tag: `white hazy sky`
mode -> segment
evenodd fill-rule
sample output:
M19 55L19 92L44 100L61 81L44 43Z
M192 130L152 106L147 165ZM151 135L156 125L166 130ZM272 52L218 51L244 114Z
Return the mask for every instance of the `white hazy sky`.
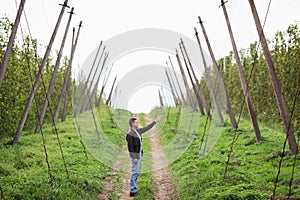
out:
M195 40L193 27L197 27L199 32L200 28L196 21L199 15L205 22L205 26L213 48L216 58L220 58L228 54L231 49L231 45L224 17L219 0L190 0L186 1L172 0L154 0L150 1L136 0L123 1L119 0L111 0L107 1L93 0L82 1L69 0L69 5L75 7L75 11L76 15L73 16L72 25L75 26L82 20L83 26L76 52L76 56L74 62L74 66L80 66L84 62L86 58L97 46L101 40L105 41L114 36L127 31L142 28L160 28L172 30L182 34ZM48 44L53 29L60 11L59 3L63 3L63 0L27 0L25 8L32 36L45 46ZM226 5L227 9L238 48L247 48L251 42L256 41L258 37L248 1L246 0L230 0ZM300 0L273 0L271 4L270 10L265 28L265 35L271 39L278 30L284 30L292 23L299 23L300 19ZM152 107L158 103L157 87L152 87L147 86L144 91L141 89L131 96L129 107L132 112L149 112ZM1 18L5 14L13 21L15 17L17 9L14 0L0 0L1 5L0 12ZM268 6L269 0L255 0L255 2L262 22ZM53 48L58 49L67 19L67 15L65 15ZM143 60L143 65L148 64L160 64L165 63L165 60L159 60L161 56L150 57L150 58ZM136 67L136 62L141 63L141 60L136 61L136 57L130 60L123 58L118 61L119 65L129 64ZM117 65L115 65L107 89L112 83L114 75L127 73ZM26 29L26 23L23 16L20 24ZM69 55L69 48L66 48L64 54ZM44 49L41 49L40 55L44 54ZM122 59L127 61L122 63ZM17 0L17 4L21 1Z

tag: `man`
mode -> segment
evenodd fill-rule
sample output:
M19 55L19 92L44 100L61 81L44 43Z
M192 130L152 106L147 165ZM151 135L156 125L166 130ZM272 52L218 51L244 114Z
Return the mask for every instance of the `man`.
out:
M134 196L137 192L136 187L136 182L140 174L141 166L141 162L143 153L142 144L142 138L141 134L147 131L153 127L156 123L162 120L162 116L160 116L156 118L156 120L146 126L142 128L138 128L139 124L137 118L130 118L129 121L130 129L126 136L126 140L128 145L128 152L129 150L132 166L132 170L130 180L130 196Z

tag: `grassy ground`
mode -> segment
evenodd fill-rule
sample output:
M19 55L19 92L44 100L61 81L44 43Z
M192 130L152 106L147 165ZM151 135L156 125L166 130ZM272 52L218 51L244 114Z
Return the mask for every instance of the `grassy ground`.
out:
M0 199L96 199L98 194L101 190L101 182L107 175L111 168L99 161L92 150L88 148L84 149L72 117L68 117L66 122L57 124L59 138L65 160L66 166L64 164L58 142L57 136L53 130L53 125L45 125L43 131L50 169L51 176L49 175L47 165L45 161L45 154L41 134L36 134L32 131L27 132L23 132L18 145L14 146L10 145L11 138L1 139L0 144ZM102 138L108 138L116 146L121 146L124 142L124 134L120 128L111 123L110 112L104 106L98 112L98 118L103 126L100 133ZM85 130L92 132L89 137L97 141L97 135L92 128L89 131L82 122L80 126L82 141L87 137ZM94 127L93 121L86 116L89 114L84 114L78 117L78 122L83 118L87 118L86 122L88 126ZM126 111L121 111L118 116L121 119L126 118L125 123L127 123L129 113ZM67 176L66 168L68 172Z
M202 140L202 136L206 119L205 117L200 117L200 125L198 131L198 136L195 136L193 141L189 147L180 158L170 164L170 169L179 189L179 199L267 199L271 196L274 186L274 182L278 169L278 165L280 158L277 153L281 151L285 136L282 132L261 125L262 142L256 144L255 137L249 120L242 120L239 126L238 132L238 138L233 148L227 175L224 180L223 177L230 144L233 138L234 130L228 125L223 128L219 136L214 135L215 131L211 131L207 139L214 138L209 140L209 144L218 139L211 151L203 156L200 145ZM290 180L294 156L288 155L284 157L276 193L278 197L287 197L288 191L288 185ZM170 144L174 137L180 133L173 127L176 127L177 114L178 108L172 108L168 120L162 128L160 135L163 145ZM294 198L300 198L300 159L298 155L296 165L292 193ZM154 117L165 111L160 110L156 110L151 113ZM210 126L213 130L219 127Z
M0 153L1 157L0 166L0 183L4 199L88 199L95 198L100 189L99 186L99 180L103 179L109 169L97 161L94 157L89 154L87 159L84 152L83 147L80 142L79 136L74 127L73 119L68 118L66 122L58 126L60 140L69 176L67 176L62 157L57 141L56 134L54 134L51 125L43 129L49 162L51 170L52 179L47 172L47 166L45 160L45 154L43 149L42 138L41 134L35 134L32 132L23 132L18 146L4 145L12 139L5 139L1 140Z
M234 146L226 178L223 179L227 157L234 132L226 119L227 126L223 128L212 123L208 132L208 137L202 137L206 119L183 108L173 108L164 110L155 110L151 113L153 118L158 115L164 115L165 122L156 124L166 155L170 162L169 168L179 192L179 199L268 199L272 192L280 158L278 152L282 150L282 145L285 138L284 134L280 131L261 125L262 142L256 143L252 127L248 120L242 120L238 132L238 138ZM0 199L96 199L98 193L102 190L101 183L111 170L110 166L103 164L96 153L103 150L106 144L97 147L99 138L95 130L91 116L85 115L79 117L82 141L93 142L90 148L86 148L86 154L72 117L68 117L65 123L57 124L59 138L65 161L65 166L59 146L57 136L54 132L52 125L45 125L43 129L51 177L46 163L42 135L31 131L22 133L19 144L15 146L10 145L11 138L0 139ZM123 110L112 110L101 107L95 114L101 125L99 126L101 141L110 141L120 149L125 143L124 137L128 129L128 119L132 114ZM154 187L152 182L151 163L151 157L149 153L143 160L142 173L138 181L139 194L134 199L153 199ZM279 197L287 196L293 161L293 156L287 155L283 158L283 162L276 192ZM296 165L292 193L294 198L300 198L300 164L298 155ZM123 172L116 174L114 189L111 199L117 199L117 192L121 191ZM145 153L151 152L147 134L143 135L143 148ZM144 115L141 113L141 125L145 125Z

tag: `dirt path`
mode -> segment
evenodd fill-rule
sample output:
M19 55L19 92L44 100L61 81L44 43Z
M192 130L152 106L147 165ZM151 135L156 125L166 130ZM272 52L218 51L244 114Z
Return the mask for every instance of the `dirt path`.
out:
M167 159L162 150L162 146L158 135L155 126L149 131L150 135L149 142L150 142L152 154L152 179L154 186L154 191L155 193L154 198L157 200L175 200L177 192L175 186L173 185L171 176L168 169ZM117 194L120 200L132 200L133 198L129 196L129 184L131 172L130 173L131 167L128 157L127 147L125 144L123 147L124 151L118 157L113 165L113 169L105 179L104 183L102 184L103 190L98 196L98 200L106 200L110 198L112 193L115 188L116 175L120 169L118 169L118 166L124 166L123 162L127 159L128 165L126 174L122 178L122 188L121 192ZM148 114L145 117L147 123L153 122ZM134 116L137 117L139 121L139 116Z
M176 189L173 183L172 184L172 179L170 174L168 170L168 166L167 159L164 153L163 152L162 146L158 135L156 127L154 127L148 132L150 132L150 136L149 141L151 146L152 156L152 179L154 186L154 190L155 194L154 196L156 200L172 200L176 199L176 193L177 195ZM147 124L148 122L149 124L152 120L149 115L145 116Z
M111 196L116 188L115 186L115 182L120 180L117 180L117 174L120 173L120 170L124 170L124 166L123 162L127 162L124 160L128 160L127 155L128 157L127 150L127 146L125 145L121 147L123 148L122 152L117 158L112 168L112 171L108 173L108 176L107 176L102 184L102 188L103 188L102 192L98 195L98 200L107 200L111 198ZM130 171L128 171L122 179L123 184L122 185L122 189L121 193L118 193L117 196L121 198L120 199L124 200L131 199L130 197L126 198L124 197L129 196L129 185ZM128 169L130 169L130 166L128 166ZM127 195L124 194L127 192Z

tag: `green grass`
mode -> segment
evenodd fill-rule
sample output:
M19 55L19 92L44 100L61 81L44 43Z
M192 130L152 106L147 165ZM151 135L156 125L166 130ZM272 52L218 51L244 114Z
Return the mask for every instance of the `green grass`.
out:
M255 143L255 137L249 120L242 120L239 126L238 133L238 139L233 148L227 175L226 179L223 178L229 147L233 137L234 131L229 125L221 129L221 134L216 134L216 130L220 130L219 126L211 124L211 129L214 131L209 131L208 143L212 143L214 139L218 141L215 144L207 147L211 150L203 155L200 147L202 135L206 118L201 116L198 131L198 136L195 136L193 141L183 155L173 162L169 167L179 190L179 199L263 199L268 199L272 193L276 174L280 157L276 157L277 153L282 150L282 147L285 136L282 132L263 126L260 127L263 141L259 143ZM280 197L286 197L288 192L288 185L291 175L291 169L294 157L288 154L283 161L276 194ZM170 109L170 115L169 119L161 129L160 136L163 145L169 145L174 139L174 135L180 135L180 132L174 129L176 117L177 108ZM296 198L300 198L300 164L298 155L295 171L292 197ZM155 110L151 113L153 117L163 113L162 110ZM167 156L168 154L168 149L164 149ZM226 124L229 123L227 118Z
M72 199L87 199L94 198L101 189L99 186L99 180L103 179L109 169L100 163L92 156L88 154L87 160L73 123L73 119L68 118L66 122L59 125L59 135L67 167L69 173L69 177L67 176L63 162L62 156L58 146L56 136L52 131L52 127L47 127L43 129L49 162L51 169L52 178L48 175L42 141L41 134L35 134L32 132L23 132L18 146L4 145L12 139L5 139L1 140L0 155L1 153L0 172L0 184L2 188L5 199L63 199L67 198Z
M242 119L237 133L239 138L235 143L228 168L227 177L223 179L226 161L234 131L229 125L229 121L226 117L226 127L220 127L213 120L207 132L208 137L202 139L206 118L198 115L185 108L172 108L170 109L156 109L151 114L153 119L159 115L165 116L163 121L156 125L166 155L170 163L169 169L179 192L178 199L268 199L272 193L275 177L277 173L279 160L278 152L282 150L282 146L285 136L282 131L261 125L262 142L256 143L250 120ZM97 195L102 189L102 184L105 178L111 170L110 166L100 161L99 156L110 161L116 159L109 154L104 154L107 147L112 144L115 148L112 153L117 153L121 150L121 146L125 144L125 136L128 130L128 118L132 115L126 110L113 110L102 105L95 113L97 118L100 138L98 138L91 113L84 113L78 117L82 139L86 149L86 155L72 117L68 116L66 122L57 124L58 132L69 176L67 176L56 134L54 133L52 125L45 125L43 129L52 178L49 177L41 134L36 134L32 131L23 132L18 145L14 146L10 145L12 138L1 138L0 143L0 198L9 199L97 199ZM143 159L141 176L138 181L139 194L134 199L154 199L154 187L152 182L151 161L151 154L146 154L151 151L147 133L143 137L143 147L145 155ZM294 156L288 155L284 157L276 193L278 197L287 197L289 183ZM293 198L300 198L300 164L298 155L295 171L293 189ZM120 171L114 178L114 190L109 199L118 199L117 194L122 188L122 179L125 173ZM140 114L140 125L145 125L144 114Z
M75 125L73 118L68 116L66 122L57 124L58 133L69 176L67 175L56 135L53 129L52 125L44 125L43 130L50 168L51 178L48 173L48 169L45 160L45 156L41 134L36 134L32 131L27 132L23 132L18 145L14 146L10 145L12 138L5 138L0 140L0 185L1 189L0 194L0 199L40 199L96 199L98 193L102 190L101 184L104 179L111 170L110 166L106 165L97 158L97 152L93 152L94 148L87 146L87 138L98 142L94 126L90 113L84 113L78 117L81 133L86 149L86 155ZM102 106L97 114L103 126L98 125L102 142L104 138L120 148L124 141L124 134L119 127L111 125L111 120L108 110ZM119 119L126 118L125 122L127 122L128 111L120 111ZM98 145L98 151L103 150ZM120 178L121 172L118 176Z

